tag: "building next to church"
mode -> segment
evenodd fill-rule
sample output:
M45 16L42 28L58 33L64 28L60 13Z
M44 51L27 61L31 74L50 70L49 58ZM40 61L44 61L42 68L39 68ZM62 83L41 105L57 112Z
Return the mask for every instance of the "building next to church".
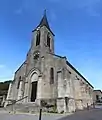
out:
M102 103L102 91L100 90L94 90L93 93L93 99L94 103Z
M71 65L68 61L66 57L63 57L55 54L54 47L54 34L50 28L46 15L46 12L45 12L42 19L41 20L40 24L32 31L32 37L31 46L27 54L26 58L24 62L15 73L13 82L10 84L7 97L7 102L5 103L5 107L8 103L9 105L9 100L16 100L14 101L20 100L15 104L21 104L25 105L30 104L34 105L35 104L42 107L45 105L54 106L56 110L58 113L65 112L72 112L76 110L81 110L93 104L93 86Z

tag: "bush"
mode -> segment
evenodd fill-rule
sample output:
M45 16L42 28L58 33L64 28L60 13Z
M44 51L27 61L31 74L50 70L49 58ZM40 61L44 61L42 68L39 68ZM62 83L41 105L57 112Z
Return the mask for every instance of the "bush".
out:
M4 82L0 82L0 90L8 90L9 86L9 84L12 82L10 81L6 81Z
M64 112L64 110L59 113L63 114Z

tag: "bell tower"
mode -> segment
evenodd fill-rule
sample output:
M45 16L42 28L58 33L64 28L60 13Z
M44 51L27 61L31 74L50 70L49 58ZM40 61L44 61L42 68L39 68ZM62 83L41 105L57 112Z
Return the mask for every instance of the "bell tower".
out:
M53 55L54 51L54 36L55 36L51 30L48 22L46 14L46 10L45 9L44 14L38 26L32 31L33 37L32 38L32 42L31 46L34 52L37 51L38 51L43 54L47 53L45 52L52 53Z

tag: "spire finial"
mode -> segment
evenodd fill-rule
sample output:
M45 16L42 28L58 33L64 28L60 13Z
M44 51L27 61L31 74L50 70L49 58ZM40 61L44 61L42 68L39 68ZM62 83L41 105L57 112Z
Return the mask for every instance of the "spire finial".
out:
M46 8L44 11L44 16L46 16Z

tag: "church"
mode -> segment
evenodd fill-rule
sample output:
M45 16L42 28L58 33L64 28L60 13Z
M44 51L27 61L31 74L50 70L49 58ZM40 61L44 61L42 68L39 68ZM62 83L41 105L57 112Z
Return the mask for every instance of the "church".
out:
M9 87L5 105L6 106L12 102L10 101L16 101L15 105L23 106L22 109L23 107L28 105L29 107L29 111L31 110L30 107L33 106L33 109L36 109L36 106L42 107L46 112L48 107L59 113L74 112L77 110L82 110L93 104L93 87L86 79L86 78L81 75L81 73L76 70L74 66L73 66L68 62L67 58L59 55L56 55L54 49L54 34L50 27L47 19L46 12L44 12L44 14L40 22L36 28L32 31L32 37L31 46L26 56L26 58L24 62L18 69L15 73L13 82L9 85Z

